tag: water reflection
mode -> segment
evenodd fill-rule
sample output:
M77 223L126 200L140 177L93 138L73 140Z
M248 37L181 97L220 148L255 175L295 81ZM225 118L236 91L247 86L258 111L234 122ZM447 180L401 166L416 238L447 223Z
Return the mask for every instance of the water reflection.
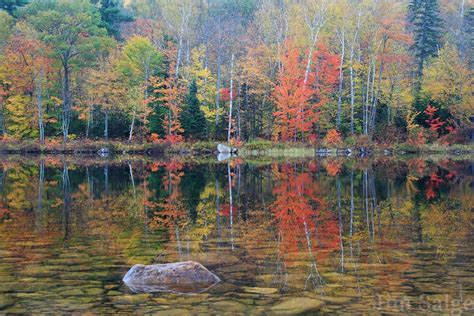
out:
M379 158L374 160L335 159L264 163L251 163L235 158L221 162L191 163L184 160L144 161L87 160L76 162L69 159L47 157L27 160L5 159L0 166L0 283L0 310L11 312L81 311L90 310L97 312L170 311L177 308L201 312L226 311L259 313L321 311L332 312L345 308L361 312L376 308L381 312L402 312L427 311L429 303L444 297L465 301L473 298L472 165L469 161ZM166 263L186 260L197 260L224 280L206 293L192 298L167 293L134 295L120 280L132 264ZM411 302L408 310L401 310L399 305L385 303L407 300Z

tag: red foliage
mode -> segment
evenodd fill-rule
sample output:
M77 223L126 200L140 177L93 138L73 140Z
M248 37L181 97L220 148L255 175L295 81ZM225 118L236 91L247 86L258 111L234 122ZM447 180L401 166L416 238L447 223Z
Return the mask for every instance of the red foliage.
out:
M323 105L327 103L330 95L338 83L339 77L339 72L340 60L338 56L329 52L326 46L321 44L313 57L313 70L310 74L310 82L314 88L315 93L313 97L319 105Z
M447 123L443 121L438 117L435 118L436 112L437 114L438 109L428 104L426 110L425 108L424 112L428 117L428 119L424 121L430 126L430 130L437 132L442 126L446 124Z
M219 90L220 96L220 100L224 102L226 102L230 101L230 88L223 88ZM233 93L233 100L235 100L237 95L237 90L236 92L234 88Z
M428 200L433 199L435 198L437 194L437 190L440 184L441 184L445 181L435 172L434 172L430 174L430 177L425 191L425 195Z

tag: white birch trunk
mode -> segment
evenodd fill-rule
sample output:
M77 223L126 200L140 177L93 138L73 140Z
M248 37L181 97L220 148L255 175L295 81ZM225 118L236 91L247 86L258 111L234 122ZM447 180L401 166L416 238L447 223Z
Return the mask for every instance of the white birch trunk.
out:
M232 119L233 99L233 76L234 58L234 54L232 54L231 59L230 79L230 95L229 112L228 121L229 119L228 125L228 129L227 142L230 142L231 137Z

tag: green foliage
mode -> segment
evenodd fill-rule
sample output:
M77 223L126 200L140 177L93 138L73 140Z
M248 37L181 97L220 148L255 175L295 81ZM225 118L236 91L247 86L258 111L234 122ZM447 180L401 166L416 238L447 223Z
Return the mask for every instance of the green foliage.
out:
M225 140L228 126L228 95L231 72L233 76L233 133L239 141L256 140L247 144L248 149L264 149L284 146L259 139L275 139L283 134L288 142L321 143L324 136L336 127L336 117L341 113L337 131L348 138L344 144L350 147L371 146L375 143L442 141L443 136L454 144L472 125L472 59L471 48L474 11L469 5L447 0L371 1L293 1L226 0L202 2L191 0L176 1L71 0L0 0L0 104L7 128L7 136L23 138L33 135L27 129L35 130L36 101L42 102L46 136L60 136L67 142L69 129L78 137L98 137L109 128L112 137L138 136L152 142L173 136L173 143L185 137L189 140ZM429 126L425 112L428 103L437 108L436 117L444 122L438 133L428 135ZM293 40L295 48L291 65L285 65L285 38ZM292 74L284 85L279 81L278 73ZM340 94L336 92L341 62L342 84ZM110 124L105 128L104 112ZM300 86L297 92L292 91L292 85ZM338 111L338 95L342 97ZM280 87L281 97L275 98Z
M0 30L2 30L0 33L0 52L2 48L6 43L10 37L14 25L14 21L13 17L12 17L4 11L0 11Z
M271 141L262 139L256 139L251 141L250 141L245 144L244 148L248 150L262 150L269 149L273 147L273 143Z
M412 48L414 51L418 66L418 75L421 76L425 62L432 56L436 56L440 46L441 24L442 20L439 16L438 0L411 0L409 8L410 12L410 21L413 25L414 41Z
M161 105L162 104L158 102L154 102L149 104L150 109L151 113L149 117L148 128L150 132L158 135L162 138L164 138L167 132L164 126L165 116L167 113L167 109Z
M470 119L474 114L473 101L474 90L471 82L473 73L469 71L468 64L464 62L460 59L457 51L453 47L447 46L440 50L439 56L433 59L428 67L424 69L421 91L426 97L439 104L440 108L453 114L456 118L465 123L468 123Z
M41 40L51 48L52 57L61 62L67 66L83 66L87 65L96 58L99 53L113 44L105 29L101 27L100 15L96 9L89 1L83 0L74 1L68 0L58 0L60 1L37 2L33 2L22 9L20 13L37 31Z
M190 219L194 224L198 216L197 211L197 207L200 201L201 194L204 190L206 183L206 179L203 175L203 166L188 167L188 165L184 171L184 175L180 184L180 190L182 194L184 206L185 206L189 215Z
M17 9L25 5L30 1L26 0L0 0L0 10L4 10L9 13L7 14L13 15Z
M132 21L132 18L124 13L122 5L116 0L92 0L92 3L97 6L101 17L101 26L105 28L110 36L112 36L117 39L121 39L120 28L120 23Z
M148 80L150 76L159 71L162 64L162 55L152 44L149 39L141 36L132 36L126 43L123 49L123 51L118 63L118 68L126 79L132 84L137 86Z
M185 103L180 114L180 122L181 126L184 130L183 134L187 138L197 139L202 140L207 136L207 121L205 117L203 112L200 107L200 103L197 97L197 86L195 81L193 81L190 86L186 99Z

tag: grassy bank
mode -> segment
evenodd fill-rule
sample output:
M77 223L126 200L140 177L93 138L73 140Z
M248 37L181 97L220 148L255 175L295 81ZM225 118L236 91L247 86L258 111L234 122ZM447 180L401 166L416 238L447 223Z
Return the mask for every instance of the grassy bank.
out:
M340 146L334 147L310 146L306 144L277 144L260 142L256 144L252 143L246 144L239 150L239 154L245 156L313 156L317 155L324 156L344 156L353 155L357 156L378 155L396 155L398 156L416 154L420 155L431 154L469 155L474 154L474 144L466 145L453 145L449 146L437 144L427 144L416 146L403 143L389 146L377 144L371 144L363 146Z
M0 154L43 154L90 155L120 155L124 154L133 155L161 156L168 155L191 155L204 156L217 154L217 142L192 142L174 144L136 143L131 143L119 141L93 141L75 140L64 144L60 142L48 142L44 144L34 141L0 141ZM323 156L343 156L390 155L431 154L470 155L474 154L474 144L466 145L454 145L448 146L437 144L428 144L415 146L407 144L386 145L374 144L367 144L363 146L333 146L325 147L312 145L304 143L275 143L264 140L258 140L245 143L238 148L238 155L244 157L260 156L279 157L313 157L318 155Z

